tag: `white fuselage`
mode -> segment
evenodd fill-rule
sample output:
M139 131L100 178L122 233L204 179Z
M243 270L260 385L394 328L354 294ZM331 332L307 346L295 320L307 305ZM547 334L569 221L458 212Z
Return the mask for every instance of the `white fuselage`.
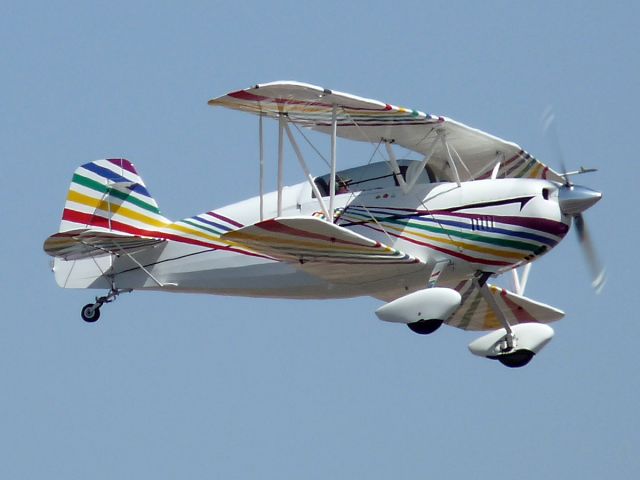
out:
M396 187L335 195L337 224L420 259L426 263L425 270L409 276L366 284L339 284L330 282L298 270L295 265L232 249L215 248L179 241L169 240L156 248L133 254L134 258L105 256L68 262L55 260L56 279L61 286L85 288L112 288L111 280L120 289L160 289L168 291L263 297L296 298L334 298L367 295L392 298L395 291L413 291L424 287L435 264L447 263L440 279L444 281L460 281L479 271L499 273L531 261L555 246L567 232L571 220L561 214L557 200L557 184L543 180L521 179L499 179L457 183L418 184L408 193ZM282 189L282 216L318 215L321 210L307 182ZM236 224L250 225L260 221L260 197L256 197L212 211ZM264 195L263 219L277 217L277 192Z

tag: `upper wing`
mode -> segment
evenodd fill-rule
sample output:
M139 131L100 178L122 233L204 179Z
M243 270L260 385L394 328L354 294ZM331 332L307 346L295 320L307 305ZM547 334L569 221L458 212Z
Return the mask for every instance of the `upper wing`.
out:
M54 257L66 260L76 260L110 254L134 253L165 242L165 240L138 236L114 231L106 231L88 228L56 233L48 237L43 246L46 253Z
M562 183L562 177L527 153L517 145L450 119L429 114L307 84L295 82L272 82L241 90L210 100L210 104L275 118L284 114L292 122L326 133L330 133L334 106L336 107L337 135L349 139L376 143L382 140L388 141L425 155L432 153L429 164L442 180L454 180L452 172L448 166L449 155L438 138L438 134L444 134L448 143L461 158L466 168L457 168L462 181L489 177L498 157L502 161L498 178L547 178Z
M222 238L278 260L292 264L299 269L336 283L347 283L373 281L397 275L414 273L424 268L424 262L381 243L353 232L347 229L314 217L287 217L267 220L224 234Z
M454 286L462 294L462 304L454 314L445 322L449 325L466 330L485 331L504 327L471 279ZM506 316L511 325L522 323L548 323L562 319L565 315L561 310L516 294L500 287L489 285L492 294L501 310Z

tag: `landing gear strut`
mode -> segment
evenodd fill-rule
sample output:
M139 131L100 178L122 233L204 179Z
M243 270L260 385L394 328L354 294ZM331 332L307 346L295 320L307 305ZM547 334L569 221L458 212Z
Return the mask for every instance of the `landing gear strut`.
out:
M489 275L488 273L481 273L476 278L477 285L484 299L504 327L494 331L476 340L469 345L470 351L479 356L499 361L503 365L510 368L519 368L528 364L532 359L553 337L553 329L547 325L535 322L524 322L511 326L505 312L499 306L486 281Z
M122 293L127 293L133 291L130 289L123 289L111 288L107 295L99 297L96 297L95 303L91 303L84 306L81 311L81 316L84 321L90 323L96 322L100 317L100 309L103 304L112 302Z

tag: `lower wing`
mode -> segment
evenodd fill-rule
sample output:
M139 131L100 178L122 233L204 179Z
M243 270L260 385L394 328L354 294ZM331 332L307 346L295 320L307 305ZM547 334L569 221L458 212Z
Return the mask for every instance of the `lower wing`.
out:
M379 242L318 218L305 216L270 219L224 234L223 239L268 256L276 260L289 263L301 270L334 283L350 283L375 281L395 276L415 273L425 268L425 262Z
M447 285L458 291L462 297L462 303L458 310L445 322L449 325L466 330L482 331L499 329L503 326L472 280L467 280L455 285ZM562 319L565 314L560 310L545 304L514 293L497 286L489 285L490 290L501 310L511 325L516 325L522 323L548 323Z

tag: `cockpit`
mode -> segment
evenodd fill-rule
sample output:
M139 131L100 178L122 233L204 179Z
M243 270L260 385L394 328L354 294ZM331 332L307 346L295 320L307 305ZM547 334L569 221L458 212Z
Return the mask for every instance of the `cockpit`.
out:
M348 193L389 188L400 186L400 182L387 161L381 161L336 172L336 194ZM417 174L416 184L436 183L438 180L428 164L418 172L422 162L414 160L400 159L397 162L402 179L406 181ZM315 182L322 197L330 195L330 173L315 178Z

